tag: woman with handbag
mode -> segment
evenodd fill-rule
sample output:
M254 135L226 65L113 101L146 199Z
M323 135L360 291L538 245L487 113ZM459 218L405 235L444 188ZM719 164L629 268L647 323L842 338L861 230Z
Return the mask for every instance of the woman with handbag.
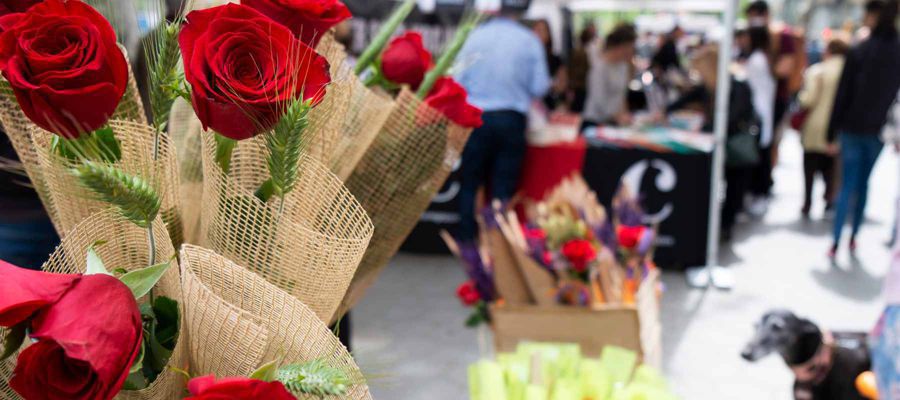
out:
M753 168L759 163L759 152L757 145L760 128L760 121L754 109L751 90L747 83L731 75L731 90L730 94L726 148L726 167L725 171L726 195L722 209L721 228L723 242L730 240L737 215L744 209L744 198L750 187ZM679 99L668 107L668 112L686 109L702 112L705 118L704 132L712 132L715 115L715 94L718 76L718 47L713 44L697 51L691 61L691 68L696 71L701 78L702 82L687 92Z
M844 57L849 49L848 42L836 38L831 40L827 46L823 62L811 66L806 72L804 85L798 97L801 109L792 119L792 125L801 132L801 141L804 152L805 198L801 213L804 218L809 218L812 202L812 192L816 175L821 175L825 183L825 194L826 212L832 210L836 186L834 170L836 154L828 147L828 127L834 102L844 65Z

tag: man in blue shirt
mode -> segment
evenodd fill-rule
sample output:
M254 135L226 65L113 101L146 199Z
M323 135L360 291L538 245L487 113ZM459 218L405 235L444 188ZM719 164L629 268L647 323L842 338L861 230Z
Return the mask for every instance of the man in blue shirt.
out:
M461 217L459 237L463 240L473 240L477 233L475 218L475 199L478 188L488 181L491 185L488 192L492 198L507 202L516 192L523 158L525 153L527 116L532 101L545 95L551 84L544 47L534 33L519 23L517 13L506 11L488 21L474 31L460 53L458 60L467 67L457 75L458 80L467 89L470 103L484 110L484 125L473 132L463 152L461 172L462 184L460 195L460 207Z

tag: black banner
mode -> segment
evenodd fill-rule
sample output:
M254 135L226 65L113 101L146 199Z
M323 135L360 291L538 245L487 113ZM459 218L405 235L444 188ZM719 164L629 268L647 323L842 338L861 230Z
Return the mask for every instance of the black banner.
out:
M705 264L709 215L711 170L711 154L691 154L659 153L638 149L623 149L595 146L589 146L583 172L584 177L592 189L596 191L601 202L609 209L612 198L622 183L641 194L641 203L648 215L647 223L659 223L659 235L655 260L661 267L678 269Z

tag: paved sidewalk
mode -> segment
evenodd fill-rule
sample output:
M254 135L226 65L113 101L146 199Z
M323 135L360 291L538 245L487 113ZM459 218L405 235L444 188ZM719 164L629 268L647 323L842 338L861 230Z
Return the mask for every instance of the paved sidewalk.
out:
M887 271L889 252L885 245L892 223L898 178L898 160L892 151L885 150L874 174L867 223L861 235L857 260L851 260L844 248L833 267L825 256L830 240L831 224L815 212L812 221L802 221L799 216L802 200L802 159L795 135L789 135L782 147L782 163L776 171L776 198L765 220L746 223L736 231L734 245L723 247L723 263L735 269L738 286L730 292L688 290L681 273L666 273L663 278L667 288L662 305L665 369L673 387L686 400L718 399L791 399L792 377L776 355L756 364L745 363L738 354L751 333L754 322L770 307L787 307L827 328L868 331L882 309L881 282ZM355 356L369 379L375 399L457 400L467 398L466 365L479 359L479 334L463 327L466 313L455 298L454 289L465 277L457 261L451 258L399 255L353 314Z

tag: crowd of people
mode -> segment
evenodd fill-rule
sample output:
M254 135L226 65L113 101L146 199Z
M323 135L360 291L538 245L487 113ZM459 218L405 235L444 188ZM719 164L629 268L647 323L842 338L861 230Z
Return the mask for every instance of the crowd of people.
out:
M869 176L886 140L882 135L900 90L900 42L897 33L897 0L869 0L865 6L865 16L855 31L826 31L820 36L808 35L800 29L772 21L768 3L756 0L747 6L735 34L726 143L726 197L723 205L722 237L728 241L740 213L762 218L773 194L773 167L778 164L780 140L792 127L799 132L803 148L805 200L799 213L809 219L814 207L814 184L819 176L825 184L824 211L834 218L833 247L828 251L832 257L837 252L846 219L851 216L850 249L854 250L865 210ZM689 111L704 116L703 132L713 132L719 47L697 32L688 32L678 25L662 36L639 32L634 25L623 23L605 30L604 36L590 23L581 32L566 59L555 54L550 26L545 20L522 23L515 14L502 14L476 30L460 58L474 60L461 72L460 81L468 89L472 103L485 110L485 126L475 131L463 155L461 238L472 239L476 231L474 212L476 191L489 181L488 194L505 201L514 195L526 145L525 135L529 114L541 109L580 115L582 133L593 127L665 123L667 114ZM824 44L824 56L809 53L809 38ZM642 83L643 102L634 101L634 81Z

